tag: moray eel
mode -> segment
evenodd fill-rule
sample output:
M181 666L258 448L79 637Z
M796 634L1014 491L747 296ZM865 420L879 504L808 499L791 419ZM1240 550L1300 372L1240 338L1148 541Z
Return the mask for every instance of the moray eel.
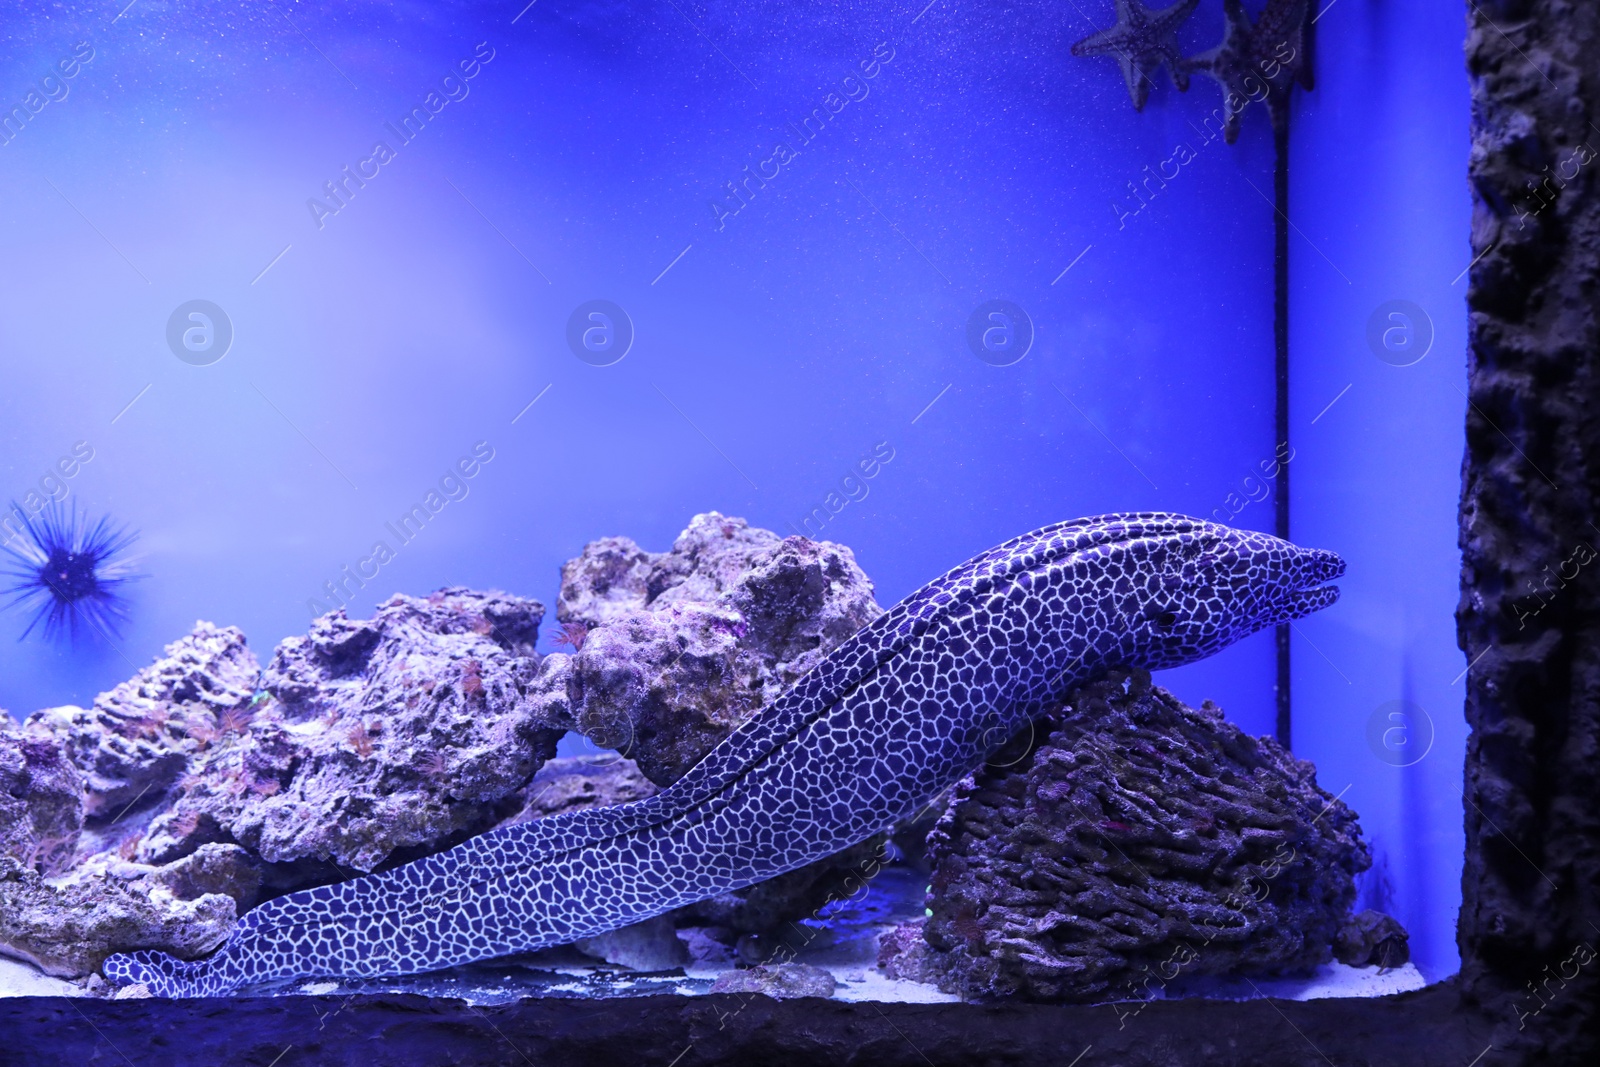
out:
M1134 513L1086 518L1045 527L984 552L915 592L846 641L774 703L736 730L672 786L644 801L565 814L487 832L451 849L374 875L277 897L246 913L211 957L187 962L152 950L115 955L104 961L105 977L118 986L141 983L157 996L214 996L252 985L312 976L379 977L421 972L572 942L767 879L845 849L906 819L1075 688L1113 668L1166 669L1199 660L1258 630L1308 615L1335 602L1344 564L1336 554L1176 514Z

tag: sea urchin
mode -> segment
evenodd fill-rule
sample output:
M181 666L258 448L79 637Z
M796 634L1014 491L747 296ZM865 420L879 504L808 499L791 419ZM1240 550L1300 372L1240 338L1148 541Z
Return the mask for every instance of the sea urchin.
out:
M24 638L42 623L44 636L55 637L65 632L76 642L83 623L104 634L114 632L127 615L122 586L136 577L127 566L125 554L138 535L114 525L104 516L92 524L74 506L70 510L53 503L31 518L14 502L3 528L8 532L14 529L14 520L21 519L22 529L2 545L13 566L3 573L16 580L3 591L12 594L9 603L33 610L35 615L23 634Z

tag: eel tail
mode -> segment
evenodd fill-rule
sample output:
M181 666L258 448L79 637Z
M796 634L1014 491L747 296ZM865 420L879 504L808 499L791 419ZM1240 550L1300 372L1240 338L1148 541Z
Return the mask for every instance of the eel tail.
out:
M154 996L172 998L209 996L226 989L227 983L217 981L217 962L215 957L189 962L156 950L140 950L135 952L115 954L107 958L102 965L104 975L114 987L142 985Z

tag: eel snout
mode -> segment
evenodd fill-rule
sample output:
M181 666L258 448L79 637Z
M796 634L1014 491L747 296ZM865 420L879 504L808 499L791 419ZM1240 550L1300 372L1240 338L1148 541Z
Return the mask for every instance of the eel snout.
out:
M1340 589L1328 583L1342 576L1346 570L1346 562L1336 553L1328 550L1305 549L1301 562L1298 587L1290 593L1291 618L1301 618L1331 606L1339 599Z

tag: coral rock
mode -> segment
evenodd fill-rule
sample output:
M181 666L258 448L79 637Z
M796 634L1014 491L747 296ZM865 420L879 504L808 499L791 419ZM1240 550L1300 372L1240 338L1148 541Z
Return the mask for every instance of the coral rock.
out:
M128 863L108 852L73 867L84 824L84 775L69 761L66 743L39 725L20 730L7 718L0 726L0 952L24 960L53 975L72 976L91 972L107 955L133 945L194 953L213 949L238 913L254 901L261 881L253 861L244 850L231 845L211 844L174 863L159 867ZM102 753L100 746L86 746L80 751Z
M260 669L238 628L215 626L202 620L189 635L167 646L162 657L129 680L96 698L90 709L67 706L37 712L27 719L31 726L47 728L65 741L72 761L86 776L86 813L90 818L116 815L120 809L156 798L182 775L191 754L198 750L223 717L250 704Z
M932 978L946 991L971 999L1011 996L1042 1000L1078 1000L1142 994L1179 975L1290 973L1323 964L1355 898L1354 876L1370 864L1354 813L1316 785L1314 769L1267 738L1246 737L1211 705L1189 709L1141 673L1113 676L1072 693L1048 738L1011 766L988 766L958 785L954 802L928 839L933 872L923 935L931 950L921 962L901 939L884 950L901 977Z
M315 861L331 861L347 875L371 870L400 852L402 859L447 846L495 824L554 748L568 723L551 719L550 701L540 702L540 659L532 650L543 609L536 601L450 588L423 599L397 595L380 606L371 620L351 620L340 609L315 620L308 635L283 641L261 678L267 697L194 760L174 805L153 821L137 852L140 859L165 863L210 840L244 844L269 864L274 888L288 888L333 876Z
M0 949L61 974L83 974L111 952L150 947L190 958L213 949L235 916L258 897L341 879L433 852L500 824L652 796L879 610L847 549L752 529L740 520L698 516L670 552L652 555L620 538L597 542L566 568L562 604L574 653L541 657L534 651L544 608L530 599L449 587L425 598L394 596L365 621L336 610L314 621L308 634L283 641L262 671L237 630L201 623L154 664L83 709L51 709L0 735L0 919ZM814 912L857 865L854 851L656 921L591 940L588 950L615 962L658 969L687 959L681 940L660 934L677 922L711 917L731 938ZM564 732L581 726L590 737L639 754L641 765L611 755L544 766Z
M596 743L628 754L657 785L669 785L744 721L780 695L830 651L881 613L869 581L846 546L779 535L713 512L696 516L667 553L648 554L624 538L595 541L564 567L559 619L587 627L582 647L573 654L570 703L577 711L578 728Z
M651 972L667 971L682 967L690 961L688 946L678 938L673 920L670 915L662 915L648 920L576 942L578 950L589 956L638 971Z
M68 760L63 742L43 730L24 731L16 727L7 714L0 709L0 856L9 856L49 876L70 865L84 824L84 783L80 771Z
M936 962L933 957L934 951L924 937L925 921L920 919L895 927L880 936L877 967L889 978L923 982L932 981L936 974Z
M32 963L48 974L62 976L84 975L96 969L107 955L133 947L153 948L189 957L206 954L221 944L234 920L253 900L258 879L250 856L236 845L209 845L185 859L160 867L129 863L103 852L60 878L47 879L12 856L0 856L0 951Z
M780 963L727 972L717 978L710 989L710 993L758 993L777 999L800 997L831 997L837 986L836 979L828 971L811 965L795 963Z
M613 755L553 758L542 767L525 789L522 809L502 825L599 806L630 802L646 798L658 792L657 787L643 776L632 761Z
M83 709L52 709L0 734L0 948L56 974L84 974L112 952L151 947L187 957L209 952L266 883L275 892L325 882L443 848L494 825L522 803L521 792L570 725L564 657L546 677L534 648L544 608L533 600L447 588L427 598L391 597L370 620L350 620L339 610L314 621L308 636L286 640L260 672L239 631L201 623L156 663Z
M663 555L646 552L627 537L607 537L589 543L580 556L565 563L561 572L561 585L557 603L557 619L564 623L580 623L587 626L604 624L630 611L645 608L649 598L647 588L649 573L654 563Z
M668 553L647 553L623 537L596 541L564 568L559 610L571 655L535 653L543 606L525 598L448 587L426 598L392 596L367 620L337 610L314 620L307 635L282 641L263 671L238 630L202 622L153 664L84 708L50 709L0 736L0 949L60 973L84 973L110 952L152 947L190 958L213 949L236 914L259 897L338 880L434 852L498 825L601 804L639 801L669 783L881 610L848 548L775 534L714 513L696 517ZM681 940L661 933L682 922L710 923L732 940L815 912L882 848L877 842L587 944L601 958L654 969L687 959ZM541 771L563 733L573 729L636 758L562 761Z
M1368 909L1355 914L1342 925L1333 946L1334 955L1341 962L1354 967L1378 966L1385 969L1401 966L1409 961L1409 934L1397 920L1379 911Z

